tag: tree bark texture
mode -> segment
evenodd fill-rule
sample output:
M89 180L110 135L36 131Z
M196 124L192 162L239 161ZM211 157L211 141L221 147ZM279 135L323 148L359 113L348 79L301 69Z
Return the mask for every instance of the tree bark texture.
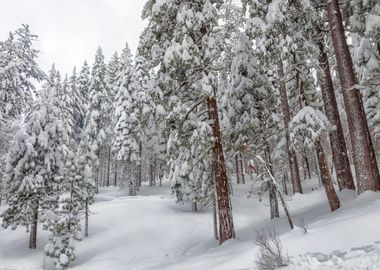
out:
M29 241L29 249L36 249L37 245L37 237L38 219L38 213L39 205L38 200L34 209L33 218L31 226L30 236Z
M89 221L88 223L89 217L89 202L87 198L86 197L85 208L85 237L88 237L89 233L89 227L88 225Z
M355 190L355 186L348 156L347 149L337 103L332 79L328 57L324 45L322 32L318 27L317 30L318 36L316 41L320 51L319 59L319 63L323 73L323 81L321 90L323 99L324 107L326 115L330 122L335 128L329 133L333 162L336 169L336 173L337 179L340 189L346 188L351 190Z
M212 122L211 126L213 134L213 144L212 148L213 160L213 169L215 176L218 209L219 225L219 243L221 244L228 239L235 238L235 232L234 228L231 204L229 190L229 185L227 175L223 150L221 139L218 111L216 99L215 97L209 97L207 100L209 118Z
M285 148L286 146L286 151L288 156L291 175L293 187L293 193L302 193L302 188L300 178L298 165L297 161L296 154L292 148L290 148L290 134L289 127L290 117L290 113L287 94L286 89L284 73L283 64L281 58L278 62L278 74L280 81L280 89L279 87L283 114L285 131L286 143Z
M315 146L317 154L319 166L321 174L322 182L324 186L325 190L328 200L331 211L333 211L339 208L340 206L340 202L333 185L329 170L328 165L326 161L323 149L320 141L318 139L315 143Z
M355 76L352 59L349 50L345 34L345 30L343 25L341 12L339 6L338 0L328 0L326 7L328 16L328 20L335 54L345 107L347 114L349 128L352 147L352 153L355 169L358 192L361 193L367 190L380 190L380 177L375 154L370 135L363 104L361 99L361 95L357 86L357 80Z

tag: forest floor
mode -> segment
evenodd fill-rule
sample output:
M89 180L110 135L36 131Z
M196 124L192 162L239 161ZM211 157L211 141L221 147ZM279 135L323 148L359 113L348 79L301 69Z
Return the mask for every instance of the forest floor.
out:
M275 230L280 237L284 252L290 256L291 263L286 270L329 269L380 269L380 193L367 192L359 196L347 191L339 193L343 206L332 214L329 209L324 190L318 188L317 181L307 180L303 183L305 194L285 197L295 224L305 223L309 229L305 234L300 226L291 231L283 211L280 211L281 218L270 221L269 214L268 199L265 194L261 203L256 195L246 198L251 182L244 185L233 185L233 213L237 238L226 242L220 246L213 236L212 212L207 209L202 209L197 213L191 213L191 205L177 205L167 183L160 187L151 187L143 186L137 197L128 197L126 192L120 191L114 187L102 188L91 208L92 214L90 218L90 237L76 244L77 259L70 268L78 270L205 270L254 270L257 250L255 242L256 232L265 229ZM23 228L13 231L0 228L0 270L23 270L54 269L50 261L43 258L43 248L49 236L40 227L37 250L32 251L27 248L28 236Z

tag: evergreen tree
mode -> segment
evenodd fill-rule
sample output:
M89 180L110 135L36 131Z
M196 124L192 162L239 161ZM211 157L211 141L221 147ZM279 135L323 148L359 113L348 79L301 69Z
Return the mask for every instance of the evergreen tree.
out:
M60 111L63 123L63 127L64 127L69 137L73 137L74 135L75 113L74 107L75 101L75 97L73 92L71 91L73 90L70 84L69 85L69 80L67 75L65 75L65 77L62 83L61 91L59 91L57 97Z
M216 68L221 52L222 36L215 31L217 26L218 8L223 1L215 1L203 0L178 2L173 0L164 2L148 1L145 6L143 16L149 19L148 25L141 37L140 46L140 54L150 61L151 67L158 67L158 86L163 90L165 99L164 103L166 112L170 112L167 117L168 149L173 189L179 201L188 199L194 202L203 202L209 200L214 192L216 187L220 226L220 243L235 236L230 206L229 191L223 149L221 142L220 128L216 97L218 84ZM213 179L213 172L215 176L215 183Z
M306 147L314 146L316 148L318 159L323 185L324 185L331 211L333 211L340 207L340 202L334 188L322 145L322 140L332 128L326 116L318 110L315 110L311 107L307 106L303 108L295 115L290 124L291 134L291 141L296 145L302 145Z
M345 109L347 113L348 123L352 147L352 154L354 163L357 182L358 192L363 192L367 190L380 190L380 177L374 149L362 101L361 95L359 91L358 82L354 69L352 57L350 53L345 34L345 28L343 24L342 14L337 0L332 0L327 2L326 9L329 25L339 77L342 87L342 92L344 100Z
M85 132L88 142L91 146L91 150L95 158L93 166L95 182L98 187L101 175L100 159L102 153L101 148L105 145L107 138L107 125L109 125L107 114L109 112L108 93L106 83L106 66L104 62L104 56L101 48L99 47L96 53L91 75L91 80L89 90L89 101L88 113L86 117Z
M26 116L22 127L18 132L13 141L7 160L5 184L7 199L7 207L2 214L4 228L10 227L14 230L18 225L31 226L29 248L36 249L37 225L40 213L44 215L47 209L55 209L57 202L57 192L60 181L59 175L61 174L63 154L62 144L64 140L64 131L62 124L57 115L57 111L52 104L51 98L42 92L41 97Z
M76 152L70 151L67 156L64 175L68 184L65 189L61 190L62 194L60 198L60 207L51 211L45 227L51 232L48 243L45 247L45 251L46 255L54 259L54 262L57 269L65 269L76 257L74 253L74 240L82 240L81 215L83 212L88 218L88 202L92 200L94 187L91 172L91 160L82 145ZM74 149L75 143L72 139L70 149ZM86 218L86 225L88 225L88 221Z
M78 77L78 89L80 101L79 105L81 106L81 113L78 117L78 122L77 124L79 128L83 131L88 110L90 102L89 98L90 88L90 69L87 63L87 61L84 61L84 63Z

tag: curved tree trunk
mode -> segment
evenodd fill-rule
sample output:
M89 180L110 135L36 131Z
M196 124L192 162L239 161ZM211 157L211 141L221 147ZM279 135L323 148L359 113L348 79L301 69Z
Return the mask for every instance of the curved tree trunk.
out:
M323 73L322 94L325 112L327 117L332 125L336 127L335 129L330 132L330 140L333 160L336 170L336 174L340 189L346 188L351 190L355 190L355 186L351 170L342 126L339 114L338 107L334 91L333 81L332 80L329 62L323 41L322 31L317 27L318 38L316 38L316 42L320 50L319 63Z
M357 80L355 76L352 60L347 43L338 0L328 0L326 8L327 8L328 18L338 70L340 80L342 87L343 97L347 115L352 146L352 151L355 169L358 191L360 193L369 190L380 190L380 181L379 172L366 118L359 90L357 86Z
M321 174L322 182L324 186L328 200L330 207L331 211L333 211L339 208L340 206L340 202L338 197L335 191L329 171L328 165L326 161L323 149L320 141L318 139L315 143L315 146L317 154L319 166Z
M293 187L293 193L302 193L302 188L300 178L298 165L297 161L296 154L293 149L290 148L290 134L289 130L290 114L288 102L288 99L284 77L284 72L282 60L280 59L278 62L278 74L280 81L280 94L283 113L284 121L285 132L286 144L285 146L289 161L291 176Z
M228 239L235 238L235 233L233 221L230 197L229 190L229 186L225 164L223 149L221 142L221 138L219 120L217 104L215 97L209 97L207 100L209 120L213 121L211 125L214 139L212 148L213 158L213 170L215 175L216 189L217 198L216 199L218 205L219 227L219 243L221 244Z

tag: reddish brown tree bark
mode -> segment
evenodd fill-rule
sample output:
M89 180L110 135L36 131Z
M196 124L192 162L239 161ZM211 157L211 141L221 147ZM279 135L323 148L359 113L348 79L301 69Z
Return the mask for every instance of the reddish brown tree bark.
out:
M316 30L318 34L316 42L320 50L319 61L320 66L323 72L322 89L322 94L325 112L327 117L332 125L337 127L329 133L332 152L333 162L336 169L336 175L340 190L345 188L355 190L355 186L350 166L345 139L339 113L333 85L328 57L324 45L322 32L318 27Z
M329 0L326 7L328 15L328 19L333 43L334 51L337 63L339 76L342 87L342 92L347 115L351 141L352 145L352 153L355 169L358 192L360 193L366 190L380 190L380 181L379 172L366 118L359 90L357 86L357 80L355 76L352 59L348 47L340 9L338 0Z
M232 214L229 190L229 186L225 164L223 149L221 141L220 127L219 120L217 104L215 97L209 97L207 101L209 118L212 122L211 126L213 134L213 144L212 148L213 156L213 166L215 177L217 198L216 199L218 206L219 228L219 243L221 244L228 239L235 238L235 233Z
M329 171L328 165L326 161L323 149L320 141L318 140L315 142L315 146L317 154L319 166L321 174L322 182L324 186L325 190L327 196L331 211L333 211L339 208L340 206L340 202L333 185Z
M290 148L290 134L289 130L290 114L288 102L288 99L284 77L284 72L282 60L280 59L278 62L278 74L280 81L280 94L283 113L285 131L286 145L286 151L288 155L289 162L293 187L293 193L298 193L296 192L302 193L302 188L300 178L298 165L296 155L293 149Z

